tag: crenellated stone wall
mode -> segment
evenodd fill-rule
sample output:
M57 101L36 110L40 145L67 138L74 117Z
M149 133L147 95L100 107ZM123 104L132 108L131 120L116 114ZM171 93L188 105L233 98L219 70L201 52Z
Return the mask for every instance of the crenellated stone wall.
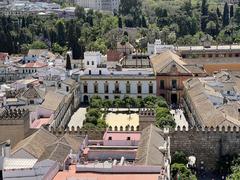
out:
M170 139L171 143L170 144L171 154L174 154L175 151L183 151L188 156L194 155L197 159L196 165L200 168L201 160L204 164L205 168L209 170L215 170L217 163L221 156L229 154L240 153L240 132L239 128L235 127L231 128L232 127L224 127L218 128L220 127L212 128L214 127L208 128L206 127L201 129L191 128L186 129L185 127L181 128L179 127L175 130L171 130L169 136L170 134Z
M13 146L17 143L23 139L29 134L30 130L29 125L29 111L24 109L5 109L0 115L0 142L10 139L11 143L12 147Z
M198 168L200 167L201 161L204 163L204 167L209 170L215 170L217 163L221 156L229 154L240 153L240 129L237 127L224 127L218 128L220 127L212 128L214 127L209 128L207 127L199 129L193 128L188 128L184 127L182 128L178 127L178 128L169 130L169 134L170 140L170 147L171 155L173 155L175 151L182 151L188 156L195 156L197 159L196 163ZM105 131L104 129L99 131L100 130L84 130L79 127L78 126L75 130L73 126L72 128L65 128L67 129L61 128L55 129L51 128L49 131L55 135L59 137L67 133L78 136L83 136L88 135L88 139L95 140L101 140Z
M62 127L55 129L52 127L49 129L50 132L58 137L60 137L64 135L66 133L77 136L83 136L88 135L88 139L97 140L102 140L103 136L105 132L104 128L103 130L86 130L82 129L78 126L77 128L72 127L70 128L68 127L65 129Z

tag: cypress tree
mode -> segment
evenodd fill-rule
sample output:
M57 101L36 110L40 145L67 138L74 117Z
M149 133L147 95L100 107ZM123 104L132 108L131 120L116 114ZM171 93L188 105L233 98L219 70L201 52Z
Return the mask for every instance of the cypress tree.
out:
M201 13L201 27L202 31L205 31L207 23L207 22L208 16L207 18L208 14L208 5L207 0L202 0Z
M118 27L121 28L122 28L122 19L119 15L118 17Z
M223 17L222 21L223 19L223 27L227 26L228 25L229 25L230 18L229 15L229 7L227 1L224 6Z
M57 30L57 41L60 46L64 46L65 44L65 26L63 21L62 20L58 20L56 24Z
M71 55L67 54L66 65L66 70L71 70L72 69L71 65L71 61L70 56Z
M202 0L201 12L202 16L204 16L208 15L208 5L207 0Z
M234 16L234 12L233 5L231 5L230 8L230 17L233 17Z
M22 20L22 28L25 28L26 24L25 17L23 17Z

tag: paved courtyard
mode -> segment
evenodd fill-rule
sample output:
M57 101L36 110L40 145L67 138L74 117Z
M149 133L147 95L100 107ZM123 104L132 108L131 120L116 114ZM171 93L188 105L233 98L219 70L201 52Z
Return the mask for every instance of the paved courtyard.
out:
M78 125L80 128L83 126L84 119L85 121L86 108L82 108L80 107L72 116L68 124L68 127L71 128L72 126L76 129Z

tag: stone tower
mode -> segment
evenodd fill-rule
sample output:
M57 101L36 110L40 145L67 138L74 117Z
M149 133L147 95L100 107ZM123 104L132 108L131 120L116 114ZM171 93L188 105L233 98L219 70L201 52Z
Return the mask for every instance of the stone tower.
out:
M24 109L4 109L0 114L0 142L6 141L6 140L10 139L11 146L13 146L18 142L26 137L30 131L29 115L29 111Z
M155 114L154 109L140 109L139 114L139 130L141 131L145 128L149 126L150 124L154 124L155 120Z

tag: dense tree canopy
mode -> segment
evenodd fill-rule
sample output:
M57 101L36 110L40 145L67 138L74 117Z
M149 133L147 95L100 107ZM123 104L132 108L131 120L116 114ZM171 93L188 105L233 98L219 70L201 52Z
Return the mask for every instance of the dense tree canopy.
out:
M113 29L118 28L118 18L111 15L103 14L89 10L87 13L81 8L77 6L76 11L77 18L73 19L60 19L53 15L49 18L38 16L33 15L21 16L10 16L0 15L0 37L1 41L0 46L0 52L19 53L21 52L24 53L30 48L48 48L53 50L54 52L63 53L70 49L73 51L73 58L76 59L83 58L84 50L99 50L106 54L107 45L112 42L110 38L101 39L107 33Z
M0 51L12 53L26 53L29 48L41 47L48 48L56 52L64 54L67 50L72 50L74 60L83 58L84 51L89 50L98 50L105 54L108 48L112 49L116 47L116 41L122 41L126 27L133 27L127 32L129 33L128 40L134 45L142 51L145 51L148 42L153 43L155 39L160 38L164 43L180 45L198 45L202 43L202 38L210 35L212 44L240 43L240 9L239 5L232 6L225 3L225 5L209 2L211 0L190 1L192 0L180 1L178 0L165 2L160 0L121 0L119 10L113 14L103 14L99 12L91 10L85 11L84 8L77 6L75 12L76 17L72 19L62 19L53 15L46 17L34 15L18 16L11 15L11 16L0 15ZM140 39L139 43L135 42L136 38Z

